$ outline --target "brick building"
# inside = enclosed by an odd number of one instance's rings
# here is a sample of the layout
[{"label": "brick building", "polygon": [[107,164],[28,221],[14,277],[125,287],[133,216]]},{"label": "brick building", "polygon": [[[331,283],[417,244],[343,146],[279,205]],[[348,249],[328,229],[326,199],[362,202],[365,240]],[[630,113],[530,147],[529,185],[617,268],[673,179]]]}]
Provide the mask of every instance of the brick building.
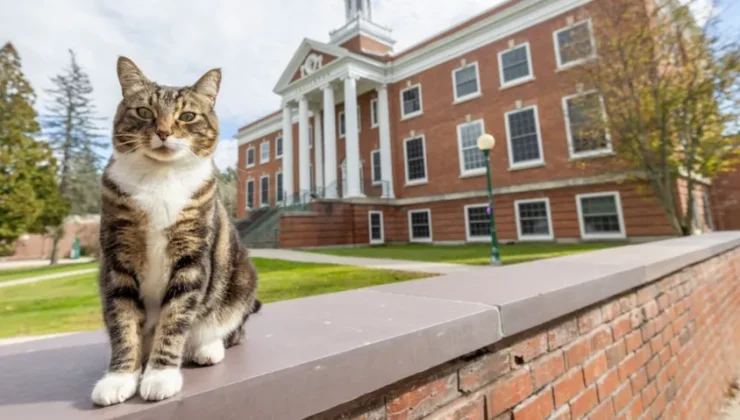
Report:
[{"label": "brick building", "polygon": [[[273,90],[282,97],[282,109],[239,129],[239,217],[245,217],[250,209],[311,200],[310,211],[281,215],[277,220],[281,246],[308,246],[394,242],[454,243],[489,240],[485,159],[476,146],[476,138],[486,131],[498,140],[491,157],[497,230],[503,241],[650,238],[674,234],[648,185],[634,180],[634,172],[615,164],[609,134],[587,139],[573,135],[583,117],[582,106],[601,106],[598,96],[580,84],[569,70],[594,56],[594,41],[575,50],[568,48],[574,34],[591,31],[587,0],[510,0],[405,50],[394,53],[391,31],[373,21],[370,0],[345,0],[346,24],[331,33],[329,43],[304,39]],[[697,229],[711,228],[708,186],[700,185],[696,191]]]}]

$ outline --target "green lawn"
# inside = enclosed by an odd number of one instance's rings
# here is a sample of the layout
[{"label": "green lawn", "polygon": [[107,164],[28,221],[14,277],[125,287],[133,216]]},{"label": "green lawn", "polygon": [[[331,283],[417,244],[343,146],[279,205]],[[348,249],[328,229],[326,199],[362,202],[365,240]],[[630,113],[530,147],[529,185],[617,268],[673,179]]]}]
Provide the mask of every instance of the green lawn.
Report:
[{"label": "green lawn", "polygon": [[22,279],[46,275],[88,269],[97,267],[97,262],[90,262],[88,263],[76,263],[52,266],[46,265],[47,266],[13,269],[0,271],[0,282]]},{"label": "green lawn", "polygon": [[[96,273],[81,275],[0,289],[0,337],[7,337],[95,329],[101,327],[100,305],[98,295]],[[254,258],[260,276],[259,297],[264,303],[401,281],[428,276],[424,274],[367,269],[354,267],[291,262]]]},{"label": "green lawn", "polygon": [[[474,244],[454,246],[415,244],[407,245],[393,245],[353,248],[341,248],[313,250],[312,252],[341,256],[348,256],[395,259],[418,261],[443,262],[462,264],[485,265],[490,262],[490,246],[486,244]],[[609,242],[611,243],[586,243],[566,244],[544,243],[521,243],[504,245],[500,246],[501,259],[504,264],[512,264],[596,250],[624,245],[624,243]]]}]

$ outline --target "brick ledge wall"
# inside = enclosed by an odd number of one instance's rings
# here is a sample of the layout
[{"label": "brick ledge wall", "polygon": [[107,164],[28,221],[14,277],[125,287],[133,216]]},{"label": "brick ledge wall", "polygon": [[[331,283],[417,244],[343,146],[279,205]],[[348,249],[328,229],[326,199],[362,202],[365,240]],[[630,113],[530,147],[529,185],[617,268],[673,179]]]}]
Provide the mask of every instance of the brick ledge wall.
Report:
[{"label": "brick ledge wall", "polygon": [[105,368],[108,347],[100,331],[0,347],[0,367],[6,379],[0,387],[0,418],[148,419],[175,418],[182,420],[207,418],[294,419],[308,418],[407,419],[489,419],[585,418],[706,418],[721,399],[740,357],[740,288],[740,232],[723,232],[601,251],[585,254],[271,304],[247,324],[247,343],[229,350],[222,365],[185,371],[185,387],[181,395],[157,404],[143,404],[136,399],[110,408],[94,409],[88,400],[91,387]]}]

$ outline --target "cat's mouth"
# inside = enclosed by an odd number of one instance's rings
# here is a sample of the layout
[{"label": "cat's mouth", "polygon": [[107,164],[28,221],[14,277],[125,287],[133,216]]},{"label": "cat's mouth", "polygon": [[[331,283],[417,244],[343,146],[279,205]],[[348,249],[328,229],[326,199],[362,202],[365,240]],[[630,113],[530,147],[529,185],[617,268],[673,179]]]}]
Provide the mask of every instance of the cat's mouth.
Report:
[{"label": "cat's mouth", "polygon": [[162,146],[155,148],[150,149],[145,152],[145,156],[150,159],[160,162],[169,162],[178,159],[182,154],[182,149],[178,148],[172,148],[162,144]]}]

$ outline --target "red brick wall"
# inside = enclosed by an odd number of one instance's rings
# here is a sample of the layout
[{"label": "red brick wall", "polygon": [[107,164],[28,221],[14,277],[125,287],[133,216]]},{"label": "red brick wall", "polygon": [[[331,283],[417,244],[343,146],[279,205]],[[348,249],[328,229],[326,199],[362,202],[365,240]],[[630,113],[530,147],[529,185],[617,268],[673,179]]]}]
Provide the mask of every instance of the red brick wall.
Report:
[{"label": "red brick wall", "polygon": [[712,203],[714,207],[715,223],[715,229],[722,230],[740,230],[740,168],[736,168],[736,170],[732,172],[723,173],[714,180],[712,188],[713,192]]},{"label": "red brick wall", "polygon": [[438,367],[315,417],[371,420],[414,420],[423,418],[453,420],[527,419],[709,419],[722,402],[740,362],[740,290],[737,283],[740,272],[740,250],[735,249],[644,286],[538,328],[504,340],[488,348]]}]

